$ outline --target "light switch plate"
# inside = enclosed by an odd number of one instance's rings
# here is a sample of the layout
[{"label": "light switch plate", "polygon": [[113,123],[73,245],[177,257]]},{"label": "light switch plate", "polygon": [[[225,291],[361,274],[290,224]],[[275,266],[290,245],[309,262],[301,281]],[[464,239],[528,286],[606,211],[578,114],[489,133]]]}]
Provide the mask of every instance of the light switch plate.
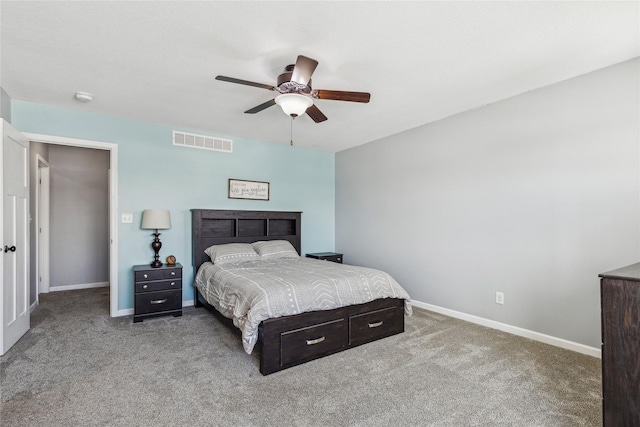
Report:
[{"label": "light switch plate", "polygon": [[124,223],[133,223],[133,214],[131,213],[123,213],[121,222]]}]

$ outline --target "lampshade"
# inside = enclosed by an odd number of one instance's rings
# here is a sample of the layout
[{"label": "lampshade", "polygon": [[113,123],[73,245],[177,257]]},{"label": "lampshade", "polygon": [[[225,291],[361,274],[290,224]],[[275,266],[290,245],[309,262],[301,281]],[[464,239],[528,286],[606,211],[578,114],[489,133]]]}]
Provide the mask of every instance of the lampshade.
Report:
[{"label": "lampshade", "polygon": [[141,229],[170,229],[171,225],[170,212],[167,210],[144,210],[143,212]]},{"label": "lampshade", "polygon": [[275,101],[282,109],[287,115],[296,117],[304,114],[306,111],[313,103],[312,99],[310,97],[298,94],[292,93],[282,94],[276,97]]}]

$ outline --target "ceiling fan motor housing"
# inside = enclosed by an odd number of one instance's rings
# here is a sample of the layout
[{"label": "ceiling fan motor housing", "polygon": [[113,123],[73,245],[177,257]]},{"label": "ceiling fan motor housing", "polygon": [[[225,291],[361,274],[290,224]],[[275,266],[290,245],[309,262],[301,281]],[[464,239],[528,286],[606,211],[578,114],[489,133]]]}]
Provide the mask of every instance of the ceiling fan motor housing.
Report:
[{"label": "ceiling fan motor housing", "polygon": [[277,91],[281,93],[300,93],[307,94],[311,93],[311,78],[307,85],[295,82],[291,80],[293,72],[295,65],[291,64],[285,68],[285,72],[279,75],[277,81]]}]

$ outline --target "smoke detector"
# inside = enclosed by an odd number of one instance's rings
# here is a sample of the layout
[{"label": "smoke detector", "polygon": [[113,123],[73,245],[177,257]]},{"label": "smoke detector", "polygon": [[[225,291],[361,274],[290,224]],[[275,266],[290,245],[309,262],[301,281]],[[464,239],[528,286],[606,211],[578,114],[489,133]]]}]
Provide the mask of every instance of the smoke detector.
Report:
[{"label": "smoke detector", "polygon": [[75,99],[81,102],[87,103],[92,101],[93,98],[91,94],[86,92],[82,92],[80,91],[75,93]]}]

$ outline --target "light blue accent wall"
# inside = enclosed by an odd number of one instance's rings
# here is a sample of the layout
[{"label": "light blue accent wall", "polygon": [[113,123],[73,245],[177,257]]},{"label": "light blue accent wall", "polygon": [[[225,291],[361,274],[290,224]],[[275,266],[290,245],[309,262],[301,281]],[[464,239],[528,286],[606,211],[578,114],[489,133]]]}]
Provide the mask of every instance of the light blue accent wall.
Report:
[{"label": "light blue accent wall", "polygon": [[[118,310],[133,308],[133,265],[149,263],[154,256],[150,246],[152,237],[148,230],[140,229],[142,211],[146,209],[167,209],[171,211],[172,228],[162,232],[161,260],[172,253],[183,266],[183,300],[193,300],[193,270],[191,263],[191,208],[302,211],[302,253],[334,250],[335,220],[335,166],[333,153],[280,144],[251,140],[185,128],[174,127],[21,101],[12,99],[12,123],[19,131],[118,144],[118,231],[119,235],[118,262],[119,267]],[[172,145],[172,130],[208,135],[233,139],[233,154],[176,146]],[[244,179],[270,182],[270,201],[259,201],[227,199],[228,178]],[[120,224],[121,213],[134,213],[134,224]]]}]

